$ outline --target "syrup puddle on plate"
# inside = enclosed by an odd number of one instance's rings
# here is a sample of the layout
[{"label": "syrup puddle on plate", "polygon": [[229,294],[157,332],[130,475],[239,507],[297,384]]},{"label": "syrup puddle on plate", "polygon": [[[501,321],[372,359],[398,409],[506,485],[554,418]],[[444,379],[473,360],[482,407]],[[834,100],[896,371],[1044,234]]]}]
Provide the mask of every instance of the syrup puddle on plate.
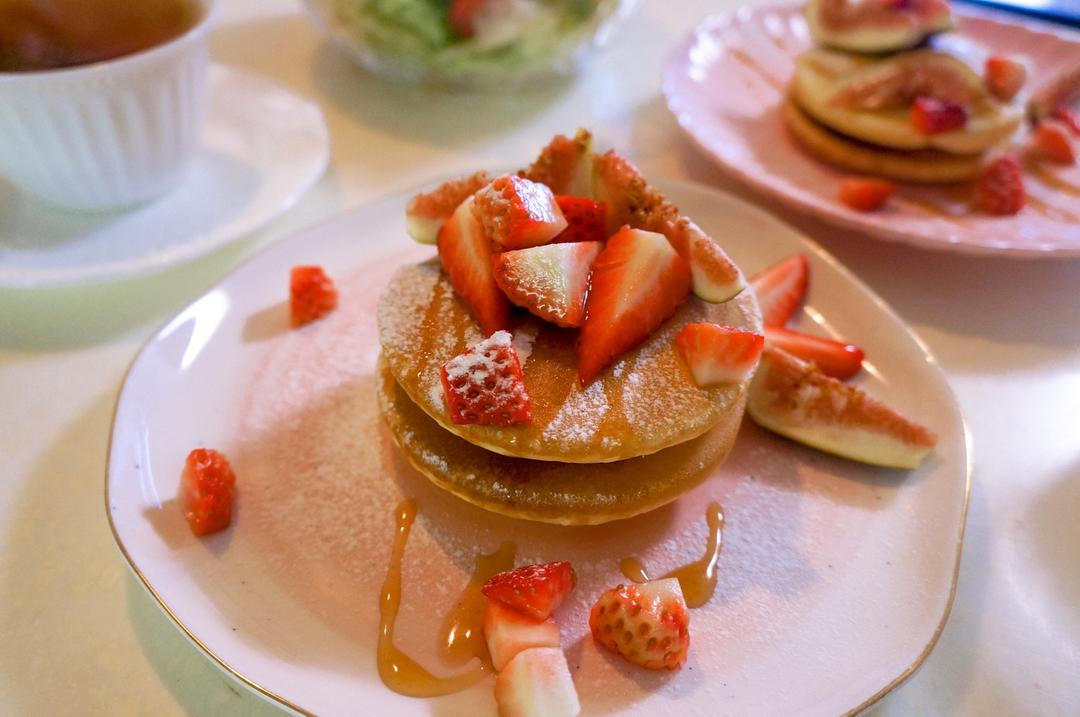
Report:
[{"label": "syrup puddle on plate", "polygon": [[[661,577],[666,578],[678,578],[687,606],[693,608],[699,607],[707,603],[714,593],[717,581],[716,567],[722,542],[722,534],[724,519],[721,506],[715,502],[711,502],[706,509],[706,518],[709,529],[707,546],[703,557],[699,560],[674,569]],[[651,579],[641,562],[637,558],[632,557],[621,560],[619,567],[624,576],[635,583],[643,583]]]},{"label": "syrup puddle on plate", "polygon": [[1039,182],[1051,188],[1072,196],[1080,196],[1080,187],[1072,183],[1061,178],[1057,174],[1042,166],[1036,166],[1034,167],[1027,167],[1028,171],[1035,175]]},{"label": "syrup puddle on plate", "polygon": [[[380,600],[380,628],[378,642],[377,662],[380,678],[388,688],[403,695],[417,697],[431,697],[449,694],[469,688],[483,678],[487,670],[481,666],[452,677],[436,677],[395,646],[393,640],[395,620],[399,610],[401,598],[401,564],[409,534],[416,515],[416,503],[412,499],[401,502],[396,509],[396,532],[386,576],[382,588]],[[464,641],[460,650],[472,650],[472,641]],[[449,642],[456,652],[457,638]]]},{"label": "syrup puddle on plate", "polygon": [[438,644],[440,656],[450,665],[463,665],[473,658],[479,659],[486,667],[490,667],[490,657],[483,633],[483,624],[487,601],[481,591],[483,585],[492,575],[513,569],[517,546],[511,542],[503,542],[494,553],[476,555],[474,573],[452,612],[446,618],[440,631]]}]

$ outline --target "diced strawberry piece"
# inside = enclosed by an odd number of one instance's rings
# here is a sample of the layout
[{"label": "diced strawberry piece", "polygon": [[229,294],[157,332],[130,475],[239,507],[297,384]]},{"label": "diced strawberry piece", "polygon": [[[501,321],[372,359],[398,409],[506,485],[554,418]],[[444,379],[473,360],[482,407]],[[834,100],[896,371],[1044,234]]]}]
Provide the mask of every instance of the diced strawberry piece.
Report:
[{"label": "diced strawberry piece", "polygon": [[482,587],[482,593],[491,600],[500,602],[526,615],[540,620],[547,619],[571,591],[576,583],[576,577],[570,563],[564,561],[524,566],[491,576]]},{"label": "diced strawberry piece", "polygon": [[406,209],[406,231],[416,242],[424,244],[435,244],[441,227],[460,205],[464,201],[475,192],[489,183],[490,179],[486,172],[481,171],[470,175],[445,182],[430,192],[417,194],[408,203]]},{"label": "diced strawberry piece", "polygon": [[458,37],[472,37],[476,31],[477,18],[484,10],[490,0],[453,0],[448,12],[448,20],[451,28]]},{"label": "diced strawberry piece", "polygon": [[886,180],[850,177],[841,178],[839,190],[839,199],[847,206],[858,211],[874,211],[884,206],[895,190],[894,184]]},{"label": "diced strawberry piece", "polygon": [[1071,131],[1075,136],[1080,136],[1080,116],[1073,110],[1069,107],[1064,105],[1058,105],[1051,114],[1051,117],[1064,123]]},{"label": "diced strawberry piece", "polygon": [[551,241],[555,243],[594,241],[604,242],[607,238],[606,225],[606,207],[603,203],[587,198],[564,195],[558,195],[556,201],[568,223],[566,228]]},{"label": "diced strawberry piece", "polygon": [[528,310],[536,316],[563,327],[579,327],[584,319],[585,296],[588,290],[591,266],[603,248],[602,242],[578,242],[567,244],[552,244],[500,253],[493,256],[493,269],[495,281],[511,302]]},{"label": "diced strawberry piece", "polygon": [[634,585],[620,585],[601,594],[591,609],[589,623],[593,638],[602,646],[645,668],[655,670],[680,668],[686,660],[690,643],[689,626],[690,616],[677,577]]},{"label": "diced strawberry piece", "polygon": [[181,477],[179,499],[185,516],[193,533],[199,537],[223,530],[230,525],[235,494],[235,475],[225,456],[214,449],[195,449],[188,454]]},{"label": "diced strawberry piece", "polygon": [[966,125],[968,117],[967,110],[962,106],[935,98],[923,96],[916,99],[912,111],[912,121],[918,132],[927,135],[933,135],[961,128]]},{"label": "diced strawberry piece", "polygon": [[324,317],[336,308],[338,301],[338,292],[333,282],[320,266],[298,266],[292,268],[290,276],[290,311],[292,326],[297,327]]},{"label": "diced strawberry piece", "polygon": [[470,197],[464,201],[441,228],[438,235],[438,250],[442,265],[455,291],[469,308],[486,335],[505,328],[509,313],[509,303],[496,284],[492,272],[492,253],[490,243],[479,221],[474,215],[472,208],[474,199]]},{"label": "diced strawberry piece", "polygon": [[989,162],[982,167],[976,181],[974,197],[974,204],[976,208],[985,213],[993,215],[1012,215],[1018,213],[1025,205],[1025,192],[1023,182],[1021,165],[1015,156],[1005,154]]},{"label": "diced strawberry piece", "polygon": [[750,331],[711,323],[692,323],[684,326],[675,336],[676,346],[689,367],[696,383],[703,388],[724,383],[740,382],[752,375],[764,346],[764,336]]},{"label": "diced strawberry piece", "polygon": [[1069,127],[1064,122],[1048,118],[1039,122],[1034,129],[1032,135],[1032,149],[1034,154],[1041,158],[1060,164],[1074,164],[1076,160],[1076,151]]},{"label": "diced strawberry piece", "polygon": [[641,343],[670,316],[686,298],[690,291],[691,277],[688,266],[663,235],[627,227],[613,235],[594,263],[584,322],[580,331],[578,348],[579,362],[578,370],[581,383],[588,384],[618,356]]},{"label": "diced strawberry piece", "polygon": [[794,331],[780,327],[765,327],[765,339],[768,344],[805,360],[815,363],[822,372],[829,376],[842,380],[852,377],[861,369],[861,363],[865,355],[862,349],[856,346],[821,337]]},{"label": "diced strawberry piece", "polygon": [[579,700],[564,654],[558,647],[537,647],[523,651],[513,658],[495,678],[495,697],[500,717],[577,717],[581,711]]},{"label": "diced strawberry piece", "polygon": [[1019,92],[1026,80],[1027,74],[1026,66],[1018,60],[1003,56],[992,56],[985,62],[985,77],[988,88],[993,95],[1002,101],[1009,101]]},{"label": "diced strawberry piece", "polygon": [[524,382],[519,359],[510,333],[504,330],[497,332],[441,366],[441,377],[450,417],[455,424],[466,424],[509,426],[530,423],[532,419],[530,401]]},{"label": "diced strawberry piece", "polygon": [[795,254],[760,271],[751,278],[750,283],[757,295],[762,314],[763,323],[767,326],[783,326],[792,316],[805,297],[809,281],[809,263],[805,254]]},{"label": "diced strawberry piece", "polygon": [[483,627],[485,640],[487,644],[493,667],[500,671],[515,655],[524,650],[537,647],[560,647],[560,630],[552,618],[540,619],[526,615],[498,601],[488,601]]},{"label": "diced strawberry piece", "polygon": [[548,243],[567,227],[567,221],[549,188],[545,185],[512,175],[504,175],[475,193],[472,211],[479,220],[491,244],[499,250],[519,249]]}]

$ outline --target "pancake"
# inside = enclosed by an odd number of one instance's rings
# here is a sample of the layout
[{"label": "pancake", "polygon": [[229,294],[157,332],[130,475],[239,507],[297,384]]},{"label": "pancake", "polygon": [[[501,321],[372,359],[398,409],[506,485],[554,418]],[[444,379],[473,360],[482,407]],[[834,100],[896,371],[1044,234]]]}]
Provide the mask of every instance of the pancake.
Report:
[{"label": "pancake", "polygon": [[[848,137],[888,149],[911,150],[933,149],[959,155],[977,155],[1008,138],[1022,122],[1023,110],[1020,103],[1001,103],[990,95],[981,76],[951,54],[929,50],[918,50],[882,59],[872,59],[816,48],[797,57],[790,95],[804,112],[826,127]],[[912,122],[910,106],[869,109],[853,108],[833,100],[843,90],[880,85],[887,74],[896,72],[899,67],[909,74],[923,73],[941,75],[936,82],[949,84],[949,91],[970,100],[968,120],[963,128],[928,135],[918,131]]]},{"label": "pancake", "polygon": [[637,515],[666,505],[710,476],[712,467],[725,460],[736,438],[747,394],[740,390],[734,403],[705,434],[649,456],[589,466],[515,458],[493,453],[451,434],[419,408],[397,382],[384,356],[380,358],[377,374],[378,399],[390,432],[406,459],[437,486],[478,507],[510,517],[564,525],[597,524]]},{"label": "pancake", "polygon": [[378,325],[383,354],[396,381],[418,407],[446,430],[483,449],[513,457],[573,463],[603,463],[647,455],[702,435],[716,424],[740,418],[749,381],[707,388],[698,387],[674,346],[674,333],[686,323],[704,321],[761,331],[760,312],[753,291],[747,291],[725,304],[710,304],[691,297],[640,346],[622,356],[584,389],[577,378],[576,331],[558,328],[523,311],[514,311],[511,327],[522,359],[525,385],[531,399],[533,423],[511,427],[454,424],[445,409],[440,366],[483,338],[477,323],[453,291],[437,259],[399,269],[385,289],[378,305]]},{"label": "pancake", "polygon": [[980,170],[981,156],[950,154],[934,150],[899,151],[878,147],[846,137],[823,126],[807,115],[789,98],[783,102],[782,111],[786,126],[798,142],[809,152],[821,160],[855,173],[879,176],[894,180],[924,184],[937,184],[952,183],[974,179]]}]

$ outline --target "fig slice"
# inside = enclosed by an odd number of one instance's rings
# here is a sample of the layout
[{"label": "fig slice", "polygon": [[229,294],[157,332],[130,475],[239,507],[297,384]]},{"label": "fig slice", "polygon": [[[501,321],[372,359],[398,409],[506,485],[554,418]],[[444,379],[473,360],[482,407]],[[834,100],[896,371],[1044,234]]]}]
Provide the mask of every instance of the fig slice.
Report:
[{"label": "fig slice", "polygon": [[947,0],[807,0],[805,14],[812,37],[820,45],[853,52],[878,53],[890,52],[914,47],[932,35],[949,30],[954,26],[954,20]]},{"label": "fig slice", "polygon": [[891,62],[878,63],[860,72],[856,72],[829,100],[833,104],[853,109],[876,111],[909,107],[918,97],[930,97],[970,110],[986,98],[987,90],[982,78],[965,63],[949,54],[924,50],[911,52],[895,58]]}]

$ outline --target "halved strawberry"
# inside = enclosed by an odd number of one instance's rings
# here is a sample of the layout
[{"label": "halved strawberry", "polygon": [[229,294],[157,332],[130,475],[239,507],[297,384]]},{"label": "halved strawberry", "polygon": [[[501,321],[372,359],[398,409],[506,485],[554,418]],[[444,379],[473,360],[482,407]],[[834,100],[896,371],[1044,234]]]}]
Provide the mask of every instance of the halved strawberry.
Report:
[{"label": "halved strawberry", "polygon": [[417,194],[408,203],[406,209],[406,231],[416,242],[424,244],[435,244],[441,227],[463,201],[491,181],[486,172],[481,171],[470,175],[445,182],[429,192]]},{"label": "halved strawberry", "polygon": [[779,327],[765,327],[765,339],[767,343],[805,360],[815,363],[822,372],[837,379],[844,380],[853,376],[861,369],[861,363],[865,354],[861,348],[826,338],[803,333]]},{"label": "halved strawberry", "polygon": [[505,328],[509,312],[509,303],[496,284],[492,272],[492,253],[490,244],[481,224],[472,211],[473,197],[468,197],[455,211],[439,231],[437,244],[442,265],[454,289],[475,316],[485,335]]},{"label": "halved strawberry", "polygon": [[503,175],[475,193],[472,211],[479,220],[488,238],[497,250],[520,249],[547,243],[567,227],[567,222],[550,189],[545,185],[512,175]]},{"label": "halved strawberry", "polygon": [[675,336],[676,346],[689,367],[696,383],[702,387],[741,381],[752,375],[764,346],[764,337],[760,334],[736,328],[710,323],[692,323],[684,326]]},{"label": "halved strawberry", "polygon": [[1025,205],[1025,193],[1021,165],[1015,156],[1006,153],[989,162],[982,167],[976,181],[974,197],[975,207],[985,213],[993,215],[1012,215],[1018,213]]},{"label": "halved strawberry", "polygon": [[557,243],[592,241],[604,242],[607,238],[607,234],[605,222],[606,212],[606,205],[589,198],[560,195],[555,199],[568,223],[567,227],[551,241]]},{"label": "halved strawberry", "polygon": [[298,266],[292,268],[290,275],[290,313],[292,326],[297,327],[324,317],[337,307],[338,299],[338,292],[333,282],[320,266]]},{"label": "halved strawberry", "polygon": [[916,99],[912,111],[912,122],[920,133],[927,135],[933,135],[964,127],[967,123],[968,115],[967,110],[959,105],[932,97],[923,96]]},{"label": "halved strawberry", "polygon": [[690,271],[685,262],[662,235],[625,226],[609,239],[606,246],[594,263],[584,322],[580,331],[578,347],[579,362],[578,373],[583,385],[590,382],[619,355],[633,348],[643,341],[670,316],[689,294],[691,282]]},{"label": "halved strawberry", "polygon": [[690,617],[677,577],[637,584],[620,585],[601,594],[590,611],[589,624],[594,639],[602,646],[645,668],[655,670],[680,668],[686,660],[690,643],[689,627]]},{"label": "halved strawberry", "polygon": [[536,316],[563,327],[579,327],[584,319],[585,296],[588,290],[591,266],[603,248],[602,242],[590,241],[565,244],[552,244],[500,253],[493,256],[493,270],[495,281],[511,302],[528,310]]},{"label": "halved strawberry", "polygon": [[985,62],[985,79],[989,90],[997,98],[1004,101],[1009,101],[1019,92],[1026,80],[1027,74],[1026,66],[1021,62],[1013,58],[1002,56],[991,56]]},{"label": "halved strawberry", "polygon": [[763,323],[767,326],[782,326],[789,320],[803,300],[807,291],[809,279],[809,264],[805,254],[795,254],[760,271],[751,278],[750,283],[757,295],[762,314]]},{"label": "halved strawberry", "polygon": [[886,180],[852,177],[841,178],[839,189],[839,199],[847,206],[858,211],[874,211],[884,206],[895,190],[893,183]]},{"label": "halved strawberry", "polygon": [[1071,135],[1071,131],[1066,124],[1056,119],[1049,118],[1041,121],[1037,124],[1033,131],[1031,140],[1033,153],[1039,157],[1060,164],[1074,164],[1076,160],[1076,150]]},{"label": "halved strawberry", "polygon": [[510,333],[504,330],[497,332],[441,366],[441,377],[449,414],[453,423],[507,426],[530,423],[532,419],[530,402],[517,353]]},{"label": "halved strawberry", "polygon": [[1076,112],[1066,105],[1057,105],[1050,116],[1064,123],[1074,135],[1080,136],[1080,116]]},{"label": "halved strawberry", "polygon": [[569,562],[562,561],[524,566],[492,576],[483,585],[482,592],[488,599],[500,602],[524,614],[540,620],[546,620],[563,601],[576,584],[576,576]]},{"label": "halved strawberry", "polygon": [[213,449],[195,449],[188,454],[181,477],[179,500],[185,516],[193,533],[199,537],[226,529],[231,522],[233,505],[235,498],[235,475],[225,455]]}]

